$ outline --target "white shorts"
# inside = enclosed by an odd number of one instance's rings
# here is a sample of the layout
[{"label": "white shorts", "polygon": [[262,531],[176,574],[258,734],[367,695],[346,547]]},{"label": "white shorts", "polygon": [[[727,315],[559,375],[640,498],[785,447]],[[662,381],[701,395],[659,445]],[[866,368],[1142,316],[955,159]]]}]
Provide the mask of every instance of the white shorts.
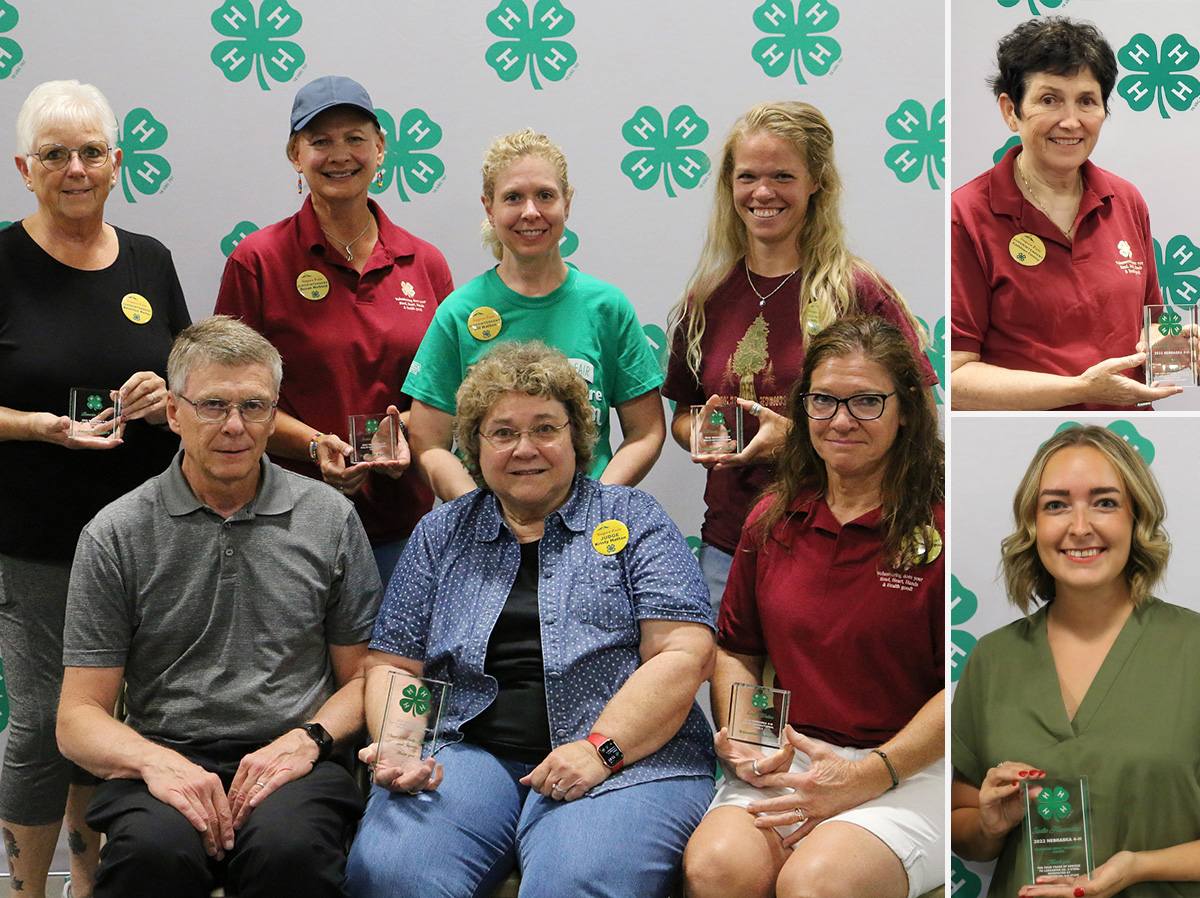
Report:
[{"label": "white shorts", "polygon": [[[896,788],[817,825],[832,821],[853,823],[872,833],[884,842],[901,861],[908,877],[908,898],[913,898],[944,884],[946,851],[945,810],[947,803],[947,784],[944,758],[903,782]],[[726,768],[726,775],[708,810],[726,806],[746,807],[752,801],[789,794],[792,790],[781,787],[758,788],[729,774]],[[825,745],[848,760],[857,761],[869,754],[870,750]],[[796,751],[790,771],[805,772],[809,766],[809,756]],[[797,830],[799,823],[774,827],[782,837]]]}]

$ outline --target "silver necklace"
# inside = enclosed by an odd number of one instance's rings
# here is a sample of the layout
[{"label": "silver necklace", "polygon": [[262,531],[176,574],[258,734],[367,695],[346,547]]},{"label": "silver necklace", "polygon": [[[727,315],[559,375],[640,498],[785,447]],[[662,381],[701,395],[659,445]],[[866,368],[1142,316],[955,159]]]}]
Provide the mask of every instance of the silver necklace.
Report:
[{"label": "silver necklace", "polygon": [[[1064,229],[1057,223],[1024,176],[1020,153],[1016,158],[1016,168],[1023,184],[1036,203],[1046,216],[1069,240],[1074,230],[1074,216],[1070,229]],[[1079,201],[1081,200],[1083,189],[1081,174],[1076,201],[1076,216],[1078,213]]]},{"label": "silver necklace", "polygon": [[350,247],[367,232],[373,222],[373,216],[362,231],[353,239],[348,244],[332,236],[327,230],[322,227],[323,231],[329,239],[336,243],[343,245],[345,248],[345,253],[347,257],[347,261],[353,261],[354,257]]},{"label": "silver necklace", "polygon": [[751,278],[748,263],[744,263],[744,268],[748,282],[756,296],[758,296],[760,308],[764,306],[766,301],[781,289],[800,268],[795,269],[791,272],[778,284],[774,290],[764,296],[759,291]]}]

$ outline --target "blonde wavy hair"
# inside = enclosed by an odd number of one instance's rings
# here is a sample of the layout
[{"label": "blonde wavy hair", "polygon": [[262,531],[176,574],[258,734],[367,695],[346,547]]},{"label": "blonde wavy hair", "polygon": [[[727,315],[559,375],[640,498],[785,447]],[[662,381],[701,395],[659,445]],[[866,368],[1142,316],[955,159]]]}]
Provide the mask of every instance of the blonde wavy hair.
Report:
[{"label": "blonde wavy hair", "polygon": [[1134,522],[1130,554],[1124,571],[1134,604],[1144,601],[1164,574],[1171,550],[1171,543],[1163,524],[1166,514],[1166,507],[1155,477],[1141,455],[1122,438],[1106,428],[1092,425],[1071,427],[1056,434],[1038,449],[1019,485],[1013,501],[1014,532],[1001,541],[1001,563],[1008,599],[1027,615],[1035,602],[1052,602],[1055,597],[1055,581],[1042,564],[1036,544],[1036,520],[1041,482],[1046,464],[1053,455],[1065,448],[1089,447],[1100,451],[1116,469],[1130,498]]},{"label": "blonde wavy hair", "polygon": [[[574,192],[568,181],[567,161],[561,148],[547,137],[528,128],[496,138],[486,152],[482,168],[482,195],[494,200],[495,183],[500,173],[509,166],[527,155],[533,155],[547,161],[555,172],[565,201],[569,202]],[[485,217],[481,232],[483,243],[490,248],[498,261],[502,259],[503,247],[491,223]]]},{"label": "blonde wavy hair", "polygon": [[746,229],[736,210],[733,197],[734,153],[744,140],[762,132],[784,139],[803,161],[809,177],[818,186],[808,202],[804,223],[796,239],[800,257],[798,314],[802,322],[812,315],[815,331],[859,311],[854,280],[856,271],[867,275],[895,298],[924,344],[926,340],[924,329],[909,311],[903,299],[870,264],[848,252],[840,210],[844,188],[833,158],[833,131],[821,111],[806,102],[764,102],[751,107],[732,127],[723,149],[705,245],[682,298],[670,312],[671,328],[682,328],[687,343],[686,362],[693,373],[699,375],[702,354],[700,345],[706,326],[705,304],[750,249]]}]

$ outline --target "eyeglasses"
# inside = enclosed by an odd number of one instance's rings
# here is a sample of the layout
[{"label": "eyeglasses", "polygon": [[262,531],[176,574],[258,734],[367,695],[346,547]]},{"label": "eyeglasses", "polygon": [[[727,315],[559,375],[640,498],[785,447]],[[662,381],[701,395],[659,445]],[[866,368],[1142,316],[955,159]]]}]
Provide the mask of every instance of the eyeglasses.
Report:
[{"label": "eyeglasses", "polygon": [[77,154],[84,166],[90,168],[99,168],[105,164],[113,148],[100,141],[92,141],[75,148],[69,148],[56,144],[41,145],[36,152],[29,154],[37,157],[43,166],[50,171],[58,171],[68,167],[72,153]]},{"label": "eyeglasses", "polygon": [[809,418],[820,420],[832,419],[837,413],[839,405],[844,404],[852,417],[861,420],[877,420],[884,412],[886,399],[895,395],[894,391],[890,393],[863,393],[844,398],[838,398],[827,394],[811,392],[801,396],[804,411]]},{"label": "eyeglasses", "polygon": [[233,410],[237,410],[245,422],[260,423],[268,421],[274,413],[278,402],[261,399],[250,399],[237,404],[219,399],[205,399],[194,401],[177,393],[175,395],[195,408],[197,416],[202,420],[215,422],[225,420]]},{"label": "eyeglasses", "polygon": [[557,426],[545,422],[527,430],[522,430],[506,427],[499,427],[487,434],[479,430],[479,434],[497,450],[507,450],[515,447],[519,443],[521,436],[527,436],[532,443],[539,446],[544,446],[553,443],[563,429],[569,427],[569,421]]}]

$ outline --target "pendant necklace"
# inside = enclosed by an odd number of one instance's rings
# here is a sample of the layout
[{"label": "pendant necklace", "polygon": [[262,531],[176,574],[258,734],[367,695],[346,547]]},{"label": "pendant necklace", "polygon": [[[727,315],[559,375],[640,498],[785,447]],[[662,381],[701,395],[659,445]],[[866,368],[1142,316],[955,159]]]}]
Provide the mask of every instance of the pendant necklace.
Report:
[{"label": "pendant necklace", "polygon": [[[1070,229],[1063,229],[1053,217],[1024,176],[1020,153],[1016,158],[1016,168],[1023,184],[1030,195],[1049,220],[1070,240],[1074,229],[1074,217]],[[1082,176],[1080,173],[1080,179],[1076,201],[1076,216],[1078,213],[1078,209],[1083,190]]]},{"label": "pendant necklace", "polygon": [[371,225],[373,217],[360,233],[348,243],[346,243],[332,236],[327,230],[322,227],[322,230],[330,240],[345,247],[345,253],[347,257],[347,261],[353,261],[354,257],[350,247],[365,234]]},{"label": "pendant necklace", "polygon": [[791,272],[769,293],[764,296],[757,288],[751,277],[748,264],[744,262],[744,268],[748,282],[756,296],[758,296],[760,308],[765,306],[765,302],[782,288],[799,269],[795,269]]}]

